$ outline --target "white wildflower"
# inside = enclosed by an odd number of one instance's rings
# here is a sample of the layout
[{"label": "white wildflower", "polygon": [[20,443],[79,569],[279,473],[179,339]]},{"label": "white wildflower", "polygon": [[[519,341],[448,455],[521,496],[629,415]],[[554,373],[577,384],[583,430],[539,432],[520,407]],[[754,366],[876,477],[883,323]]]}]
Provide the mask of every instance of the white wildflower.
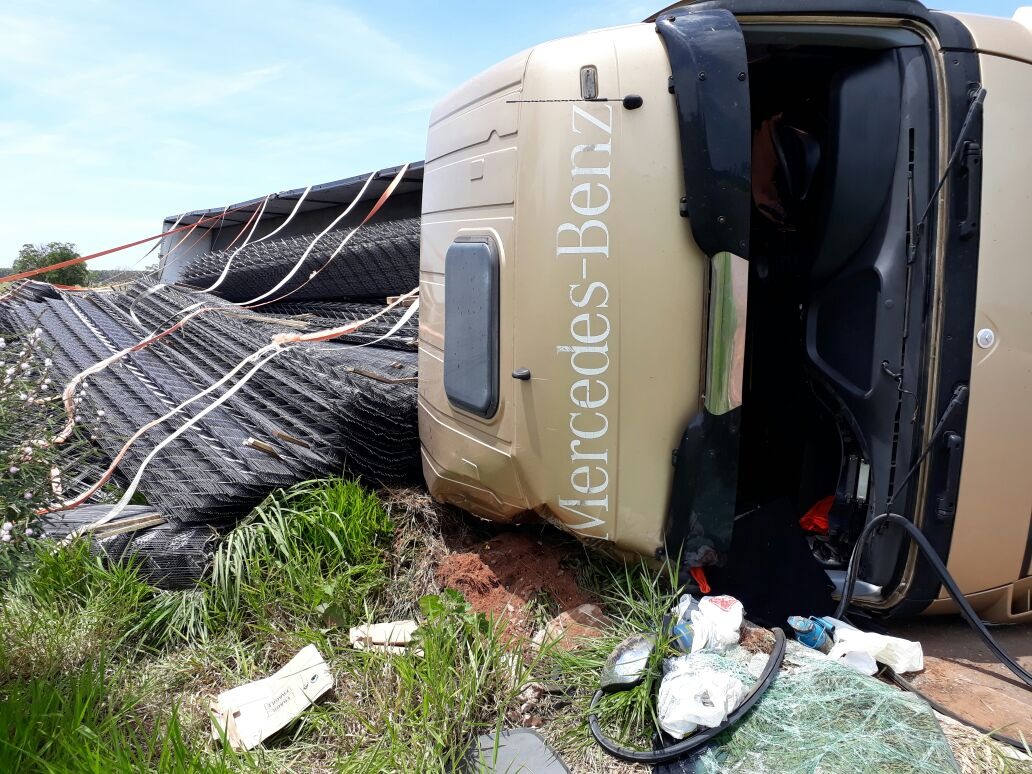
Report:
[{"label": "white wildflower", "polygon": [[20,469],[16,466],[11,465],[9,469],[9,474],[14,475],[18,473]]},{"label": "white wildflower", "polygon": [[31,528],[26,528],[25,533],[26,537],[32,537],[35,533],[35,531]]},{"label": "white wildflower", "polygon": [[25,500],[31,500],[34,496],[32,492],[30,491],[26,491],[23,496]]},{"label": "white wildflower", "polygon": [[0,537],[0,542],[8,543],[12,541],[11,535],[7,533],[3,533]]},{"label": "white wildflower", "polygon": [[10,532],[14,525],[9,521],[5,521],[0,529],[5,532]]}]

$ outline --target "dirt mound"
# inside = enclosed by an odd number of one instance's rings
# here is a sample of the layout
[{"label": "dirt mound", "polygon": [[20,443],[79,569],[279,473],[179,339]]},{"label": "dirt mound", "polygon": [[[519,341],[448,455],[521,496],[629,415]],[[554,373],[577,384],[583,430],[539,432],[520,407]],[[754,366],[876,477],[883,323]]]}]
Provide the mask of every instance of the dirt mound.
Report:
[{"label": "dirt mound", "polygon": [[437,571],[437,580],[442,587],[455,589],[463,594],[476,611],[508,620],[514,636],[528,635],[532,632],[533,622],[526,608],[528,602],[542,592],[547,593],[563,611],[591,601],[591,597],[579,587],[574,571],[570,568],[571,548],[554,545],[532,534],[521,532],[506,532],[464,552],[451,554],[444,558]]}]

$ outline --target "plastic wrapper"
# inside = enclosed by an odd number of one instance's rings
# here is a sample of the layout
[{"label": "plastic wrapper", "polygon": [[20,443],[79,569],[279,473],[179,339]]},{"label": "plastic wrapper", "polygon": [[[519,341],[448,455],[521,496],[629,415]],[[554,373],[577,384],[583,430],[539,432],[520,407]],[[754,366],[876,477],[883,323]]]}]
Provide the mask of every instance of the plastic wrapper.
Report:
[{"label": "plastic wrapper", "polygon": [[693,653],[705,650],[720,651],[739,642],[744,613],[742,603],[733,597],[724,595],[705,597],[699,602],[699,608],[691,613],[693,636],[691,648]]},{"label": "plastic wrapper", "polygon": [[658,694],[657,713],[660,727],[667,733],[679,740],[692,733],[700,726],[709,728],[719,726],[741,702],[748,690],[741,680],[729,672],[716,669],[707,661],[692,655],[686,655],[664,661],[664,674]]}]

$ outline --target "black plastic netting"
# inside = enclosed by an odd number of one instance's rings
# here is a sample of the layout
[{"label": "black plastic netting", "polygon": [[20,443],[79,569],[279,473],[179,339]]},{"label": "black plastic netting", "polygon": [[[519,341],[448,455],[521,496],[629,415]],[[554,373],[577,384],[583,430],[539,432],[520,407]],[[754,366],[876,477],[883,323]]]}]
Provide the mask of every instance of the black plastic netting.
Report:
[{"label": "black plastic netting", "polygon": [[[352,229],[334,229],[315,241],[319,234],[306,234],[253,243],[243,247],[202,255],[184,268],[180,282],[199,289],[207,288],[216,282],[231,258],[230,270],[215,292],[220,296],[234,302],[248,301],[263,295],[278,285],[311,246],[303,263],[285,284],[262,300],[274,302],[289,295],[289,302],[317,300],[382,300],[389,296],[405,293],[418,285],[420,222],[418,218],[369,223],[358,230],[339,254],[334,255]],[[316,280],[309,281],[312,271],[321,270]]]}]

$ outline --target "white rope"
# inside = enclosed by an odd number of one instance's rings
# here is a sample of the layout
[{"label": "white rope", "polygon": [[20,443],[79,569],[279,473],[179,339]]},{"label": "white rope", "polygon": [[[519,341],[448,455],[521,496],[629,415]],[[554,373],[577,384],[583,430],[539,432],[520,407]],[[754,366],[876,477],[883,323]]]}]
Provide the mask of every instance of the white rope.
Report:
[{"label": "white rope", "polygon": [[309,193],[313,185],[309,184],[305,189],[285,221],[270,233],[258,239],[255,243],[259,243],[274,236],[287,226],[291,222]]},{"label": "white rope", "polygon": [[186,406],[202,397],[223,384],[245,365],[259,355],[272,349],[271,354],[261,360],[236,383],[221,396],[210,404],[155,446],[142,463],[122,498],[106,515],[94,522],[70,533],[61,543],[65,545],[86,532],[92,532],[116,518],[124,509],[133,497],[147,467],[157,454],[166,446],[187,431],[209,413],[223,404],[245,385],[262,367],[286,349],[278,345],[268,345],[247,358],[225,376],[213,385],[164,415],[158,422],[164,421],[183,410]]},{"label": "white rope", "polygon": [[229,257],[220,275],[213,284],[199,292],[210,292],[220,286],[228,274],[231,265],[236,256],[249,244],[261,220],[271,195],[267,195],[264,199],[254,219],[253,225],[244,241]]},{"label": "white rope", "polygon": [[346,209],[341,213],[320,233],[315,237],[289,272],[275,286],[264,293],[248,301],[235,303],[238,306],[248,306],[264,299],[276,292],[294,277],[318,242],[327,234],[341,221],[350,214],[361,199],[378,173],[373,172],[367,179],[361,189]]}]

